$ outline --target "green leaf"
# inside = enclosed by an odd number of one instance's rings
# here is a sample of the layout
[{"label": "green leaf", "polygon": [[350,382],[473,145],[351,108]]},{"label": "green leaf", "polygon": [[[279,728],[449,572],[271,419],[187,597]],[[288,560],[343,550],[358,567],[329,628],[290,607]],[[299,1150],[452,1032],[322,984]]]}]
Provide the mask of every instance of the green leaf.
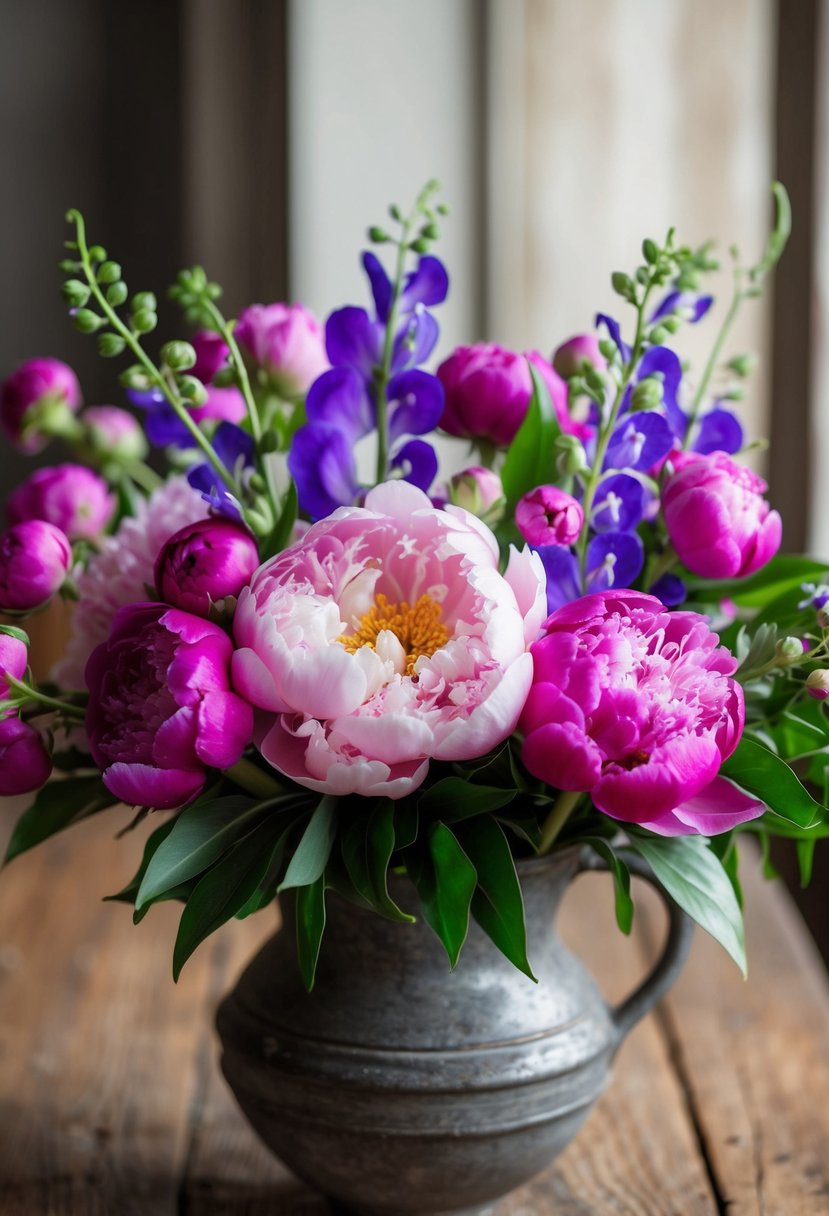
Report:
[{"label": "green leaf", "polygon": [[29,644],[29,638],[25,631],[15,626],[4,624],[0,626],[0,633],[10,636],[21,642],[28,647]]},{"label": "green leaf", "polygon": [[409,797],[394,803],[394,823],[396,847],[401,850],[407,848],[416,841],[419,829],[419,817],[418,806],[416,797]]},{"label": "green leaf", "polygon": [[99,773],[93,776],[72,778],[51,782],[40,790],[31,806],[22,814],[15,827],[5,855],[5,863],[66,828],[100,811],[118,804],[118,800],[104,786]]},{"label": "green leaf", "polygon": [[331,852],[337,825],[338,798],[325,794],[314,811],[292,857],[285,875],[279,887],[280,892],[287,889],[306,886],[315,883],[323,874]]},{"label": "green leaf", "polygon": [[741,607],[761,609],[783,594],[799,592],[801,583],[806,582],[820,583],[826,581],[828,564],[796,555],[778,554],[759,571],[746,579],[715,582],[690,579],[689,584],[693,590],[703,591],[712,603],[724,598],[730,598]]},{"label": "green leaf", "polygon": [[265,557],[278,553],[290,543],[293,530],[298,514],[298,495],[295,482],[291,480],[282,499],[281,512],[274,530],[267,542]]},{"label": "green leaf", "polygon": [[305,987],[310,992],[314,986],[316,970],[326,920],[325,899],[325,878],[321,876],[311,884],[297,888],[296,895],[296,933],[298,962]]},{"label": "green leaf", "polygon": [[218,863],[203,876],[192,891],[183,911],[173,952],[173,977],[177,981],[185,963],[202,941],[238,912],[248,901],[261,883],[269,865],[276,827],[272,820],[265,819],[234,844]]},{"label": "green leaf", "polygon": [[388,891],[388,866],[395,847],[394,806],[390,799],[382,799],[368,816],[362,816],[349,825],[342,838],[342,855],[349,876],[357,892],[380,914],[393,920],[411,923],[415,918],[401,910],[391,898]]},{"label": "green leaf", "polygon": [[645,835],[629,830],[630,847],[647,861],[657,879],[679,906],[724,947],[745,975],[746,971],[745,935],[742,914],[728,874],[704,837],[696,836],[661,837]]},{"label": "green leaf", "polygon": [[798,840],[795,845],[800,874],[800,884],[802,888],[808,887],[812,878],[814,854],[816,839],[812,838]]},{"label": "green leaf", "polygon": [[528,359],[528,366],[533,384],[533,391],[524,421],[510,447],[501,472],[501,478],[507,502],[505,513],[510,518],[517,502],[526,493],[540,485],[547,484],[554,475],[554,444],[561,432],[546,384],[535,366]]},{"label": "green leaf", "polygon": [[471,909],[473,917],[502,953],[521,971],[534,981],[536,980],[527,957],[527,945],[523,898],[512,855],[504,832],[493,818],[480,818],[465,823],[459,833],[459,839],[465,853],[477,871],[477,887],[472,898]]},{"label": "green leaf", "polygon": [[779,721],[771,728],[772,736],[782,758],[789,762],[814,753],[823,751],[829,747],[829,724],[825,717],[822,703],[814,700],[808,704],[804,702],[783,713]]},{"label": "green leaf", "polygon": [[725,761],[720,770],[721,775],[726,777],[748,793],[756,797],[783,818],[802,827],[808,827],[823,820],[823,808],[811,796],[786,762],[761,744],[743,737],[734,753]]},{"label": "green leaf", "polygon": [[408,872],[417,890],[426,920],[444,945],[452,968],[456,966],[461,949],[468,933],[471,901],[477,884],[477,873],[474,866],[464,852],[452,831],[439,821],[430,828],[428,839],[428,849],[409,853],[406,860]]},{"label": "green leaf", "polygon": [[135,901],[137,910],[167,890],[205,871],[230,850],[237,839],[248,831],[262,816],[275,813],[268,804],[256,801],[248,797],[233,795],[205,802],[199,801],[186,808],[179,814],[169,835],[163,840],[150,860]]},{"label": "green leaf", "polygon": [[170,817],[149,835],[145,843],[142,859],[136,874],[128,884],[115,894],[104,897],[104,901],[116,901],[134,904],[142,881],[151,860],[161,844],[172,831],[176,821],[174,817]]},{"label": "green leaf", "polygon": [[609,841],[595,836],[579,837],[579,841],[589,845],[607,865],[614,881],[615,913],[618,927],[626,935],[630,935],[634,914],[634,905],[630,893],[630,873],[623,859],[617,855]]},{"label": "green leaf", "polygon": [[513,801],[516,795],[516,790],[474,784],[460,777],[450,776],[439,781],[420,796],[418,803],[420,811],[449,823],[501,809]]}]

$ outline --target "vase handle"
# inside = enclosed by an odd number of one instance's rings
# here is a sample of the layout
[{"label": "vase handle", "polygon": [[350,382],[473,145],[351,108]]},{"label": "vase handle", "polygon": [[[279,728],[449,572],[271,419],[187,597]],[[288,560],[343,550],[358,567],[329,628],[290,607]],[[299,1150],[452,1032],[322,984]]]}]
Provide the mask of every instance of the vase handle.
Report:
[{"label": "vase handle", "polygon": [[[669,923],[667,939],[660,956],[650,972],[629,996],[610,1010],[617,1033],[617,1048],[637,1022],[646,1015],[661,998],[677,978],[688,956],[694,929],[694,922],[676,903],[665,890],[644,860],[636,856],[625,857],[625,861],[631,873],[647,881],[660,895],[666,907]],[[579,868],[580,872],[594,871],[609,872],[609,866],[594,853],[581,856]]]}]

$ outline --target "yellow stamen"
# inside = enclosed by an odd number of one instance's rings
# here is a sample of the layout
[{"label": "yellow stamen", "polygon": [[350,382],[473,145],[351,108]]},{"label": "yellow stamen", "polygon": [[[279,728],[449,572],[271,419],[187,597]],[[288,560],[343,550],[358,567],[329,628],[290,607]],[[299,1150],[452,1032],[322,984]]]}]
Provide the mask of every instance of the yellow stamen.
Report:
[{"label": "yellow stamen", "polygon": [[442,606],[427,594],[422,595],[412,607],[405,600],[399,604],[389,602],[386,596],[381,593],[376,596],[376,602],[362,618],[353,633],[341,635],[338,639],[351,654],[366,645],[376,649],[377,636],[384,630],[390,631],[397,637],[406,653],[406,674],[412,676],[417,659],[423,655],[428,657],[449,641],[450,633],[440,619]]}]

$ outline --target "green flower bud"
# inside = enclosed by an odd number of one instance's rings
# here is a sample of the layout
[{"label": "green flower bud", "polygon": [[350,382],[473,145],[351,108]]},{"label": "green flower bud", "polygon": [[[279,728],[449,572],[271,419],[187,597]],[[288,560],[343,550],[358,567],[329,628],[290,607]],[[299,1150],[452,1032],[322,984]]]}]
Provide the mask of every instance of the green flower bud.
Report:
[{"label": "green flower bud", "polygon": [[433,241],[439,239],[440,233],[439,229],[435,223],[430,221],[420,229],[420,235],[428,240]]},{"label": "green flower bud", "polygon": [[145,390],[150,386],[150,381],[145,370],[138,364],[134,364],[123,371],[119,376],[119,382],[123,387],[132,389]]},{"label": "green flower bud", "polygon": [[659,250],[657,244],[652,240],[647,238],[643,241],[642,248],[642,252],[645,259],[648,264],[653,265],[657,262],[659,255]]},{"label": "green flower bud", "polygon": [[68,274],[74,274],[81,268],[81,264],[75,260],[65,259],[58,263],[61,273]]},{"label": "green flower bud", "polygon": [[410,243],[409,248],[414,252],[420,254],[424,254],[428,252],[430,247],[430,242],[422,237],[419,237],[411,242]]},{"label": "green flower bud", "polygon": [[224,388],[238,385],[238,379],[236,371],[233,366],[227,366],[219,370],[214,376],[212,382],[214,386]]},{"label": "green flower bud", "polygon": [[650,339],[653,345],[663,345],[669,336],[667,328],[662,325],[654,327],[650,334]]},{"label": "green flower bud", "polygon": [[113,261],[106,261],[97,270],[96,276],[99,283],[111,284],[117,282],[121,277],[121,266],[117,263]]},{"label": "green flower bud", "polygon": [[662,321],[662,327],[671,334],[676,334],[681,327],[682,322],[678,317],[672,316],[667,316]]},{"label": "green flower bud", "polygon": [[389,242],[391,239],[390,235],[382,228],[378,226],[371,226],[368,230],[368,237],[371,242],[380,244]]},{"label": "green flower bud", "polygon": [[662,383],[654,377],[647,377],[634,386],[631,398],[631,407],[633,411],[653,409],[659,406],[663,399],[664,391]]},{"label": "green flower bud", "polygon": [[740,377],[747,377],[753,370],[756,365],[756,356],[750,353],[746,353],[732,358],[727,364],[726,367]]},{"label": "green flower bud", "polygon": [[787,663],[793,663],[802,658],[804,651],[803,644],[800,638],[788,636],[777,641],[775,648],[776,654]]},{"label": "green flower bud", "polygon": [[108,332],[98,336],[98,346],[99,354],[105,358],[115,357],[119,355],[124,351],[126,344],[124,339],[118,334]]},{"label": "green flower bud", "polygon": [[267,491],[267,485],[263,477],[258,473],[253,473],[250,478],[250,488],[254,494],[261,495],[265,495]]},{"label": "green flower bud", "polygon": [[448,204],[444,203],[439,203],[436,207],[437,213],[442,216],[448,216],[450,213],[450,208]]},{"label": "green flower bud", "polygon": [[134,295],[131,302],[131,309],[134,313],[143,310],[147,310],[153,312],[157,312],[157,300],[155,294],[151,292],[139,292]]},{"label": "green flower bud", "polygon": [[185,371],[195,366],[197,359],[196,352],[192,345],[185,341],[169,341],[161,348],[161,356],[165,363],[174,371]]},{"label": "green flower bud", "polygon": [[580,474],[588,470],[590,466],[583,446],[576,436],[563,433],[556,438],[554,445],[554,456],[556,468],[561,476],[571,476]]},{"label": "green flower bud", "polygon": [[104,247],[97,245],[93,245],[89,250],[89,258],[91,262],[104,262],[107,257],[107,253]]},{"label": "green flower bud", "polygon": [[142,308],[133,314],[131,318],[132,326],[135,332],[141,334],[148,333],[156,328],[158,321],[157,314],[148,308]]},{"label": "green flower bud", "polygon": [[85,307],[90,295],[90,288],[84,283],[76,279],[69,279],[63,284],[62,291],[64,298],[71,307],[80,308]]},{"label": "green flower bud", "polygon": [[630,302],[635,302],[635,286],[630,276],[622,272],[616,271],[611,274],[611,284],[614,291],[615,292]]},{"label": "green flower bud", "polygon": [[610,362],[616,358],[618,354],[617,348],[614,342],[608,338],[603,338],[599,340],[599,348],[600,352],[605,359]]},{"label": "green flower bud", "polygon": [[391,204],[388,210],[390,217],[396,221],[401,223],[403,216],[400,207],[396,204]]},{"label": "green flower bud", "polygon": [[128,295],[128,289],[126,284],[122,281],[118,281],[109,286],[106,292],[106,298],[107,302],[111,307],[116,308],[120,307],[126,300]]},{"label": "green flower bud", "polygon": [[76,328],[81,332],[86,334],[93,333],[104,324],[103,319],[90,309],[83,308],[79,308],[74,314],[73,320]]},{"label": "green flower bud", "polygon": [[207,391],[203,383],[193,376],[187,375],[177,376],[177,384],[180,394],[191,403],[197,406],[203,405],[207,399]]}]

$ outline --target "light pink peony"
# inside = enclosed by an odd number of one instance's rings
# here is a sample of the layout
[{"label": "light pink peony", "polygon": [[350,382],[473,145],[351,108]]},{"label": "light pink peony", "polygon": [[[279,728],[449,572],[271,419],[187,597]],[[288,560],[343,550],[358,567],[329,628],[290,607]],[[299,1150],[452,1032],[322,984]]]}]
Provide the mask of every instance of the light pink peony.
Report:
[{"label": "light pink peony", "polygon": [[114,617],[122,606],[147,599],[153,586],[155,561],[160,549],[171,536],[185,525],[207,517],[208,507],[200,493],[192,488],[183,476],[171,478],[140,505],[136,515],[123,520],[114,535],[103,538],[98,552],[75,578],[80,599],[74,607],[72,633],[64,657],[56,667],[53,677],[65,688],[84,688],[84,667],[93,649],[108,638]]},{"label": "light pink peony", "polygon": [[344,507],[312,527],[301,541],[264,564],[240,596],[233,625],[238,649],[233,658],[234,687],[261,711],[255,741],[270,764],[302,785],[322,792],[402,797],[424,780],[430,759],[461,760],[483,755],[513,731],[533,676],[528,650],[545,611],[544,573],[537,555],[513,550],[505,576],[499,575],[497,543],[486,525],[457,506],[437,510],[420,490],[400,480],[370,490],[364,508]]},{"label": "light pink peony", "polygon": [[269,305],[254,304],[245,309],[239,317],[235,331],[236,339],[266,373],[277,391],[288,397],[305,394],[316,378],[329,367],[322,326],[310,311],[300,304],[273,303]]},{"label": "light pink peony", "polygon": [[702,577],[715,579],[747,576],[766,564],[777,551],[781,543],[782,523],[778,511],[771,511],[763,495],[768,486],[757,474],[733,461],[726,453],[717,451],[709,454],[683,453],[669,457],[675,470],[665,483],[662,493],[662,508],[670,539],[680,559],[689,570]]},{"label": "light pink peony", "polygon": [[115,510],[116,500],[103,478],[84,465],[68,463],[36,470],[8,496],[7,515],[10,524],[16,524],[31,520],[45,520],[59,528],[73,541],[82,539],[95,540],[103,533]]},{"label": "light pink peony", "polygon": [[716,834],[761,814],[764,808],[717,773],[739,741],[745,720],[742,688],[730,677],[738,665],[700,615],[692,612],[667,612],[658,599],[632,590],[589,594],[556,610],[544,624],[545,635],[533,645],[534,681],[519,724],[525,735],[522,757],[529,771],[557,789],[588,792],[597,808],[615,819],[642,825],[661,835]]},{"label": "light pink peony", "polygon": [[50,430],[42,431],[38,424],[46,413],[59,414],[70,414],[77,411],[81,403],[81,389],[75,374],[69,366],[55,358],[35,358],[25,362],[0,384],[0,423],[13,444],[29,454],[41,451],[50,438]]}]

